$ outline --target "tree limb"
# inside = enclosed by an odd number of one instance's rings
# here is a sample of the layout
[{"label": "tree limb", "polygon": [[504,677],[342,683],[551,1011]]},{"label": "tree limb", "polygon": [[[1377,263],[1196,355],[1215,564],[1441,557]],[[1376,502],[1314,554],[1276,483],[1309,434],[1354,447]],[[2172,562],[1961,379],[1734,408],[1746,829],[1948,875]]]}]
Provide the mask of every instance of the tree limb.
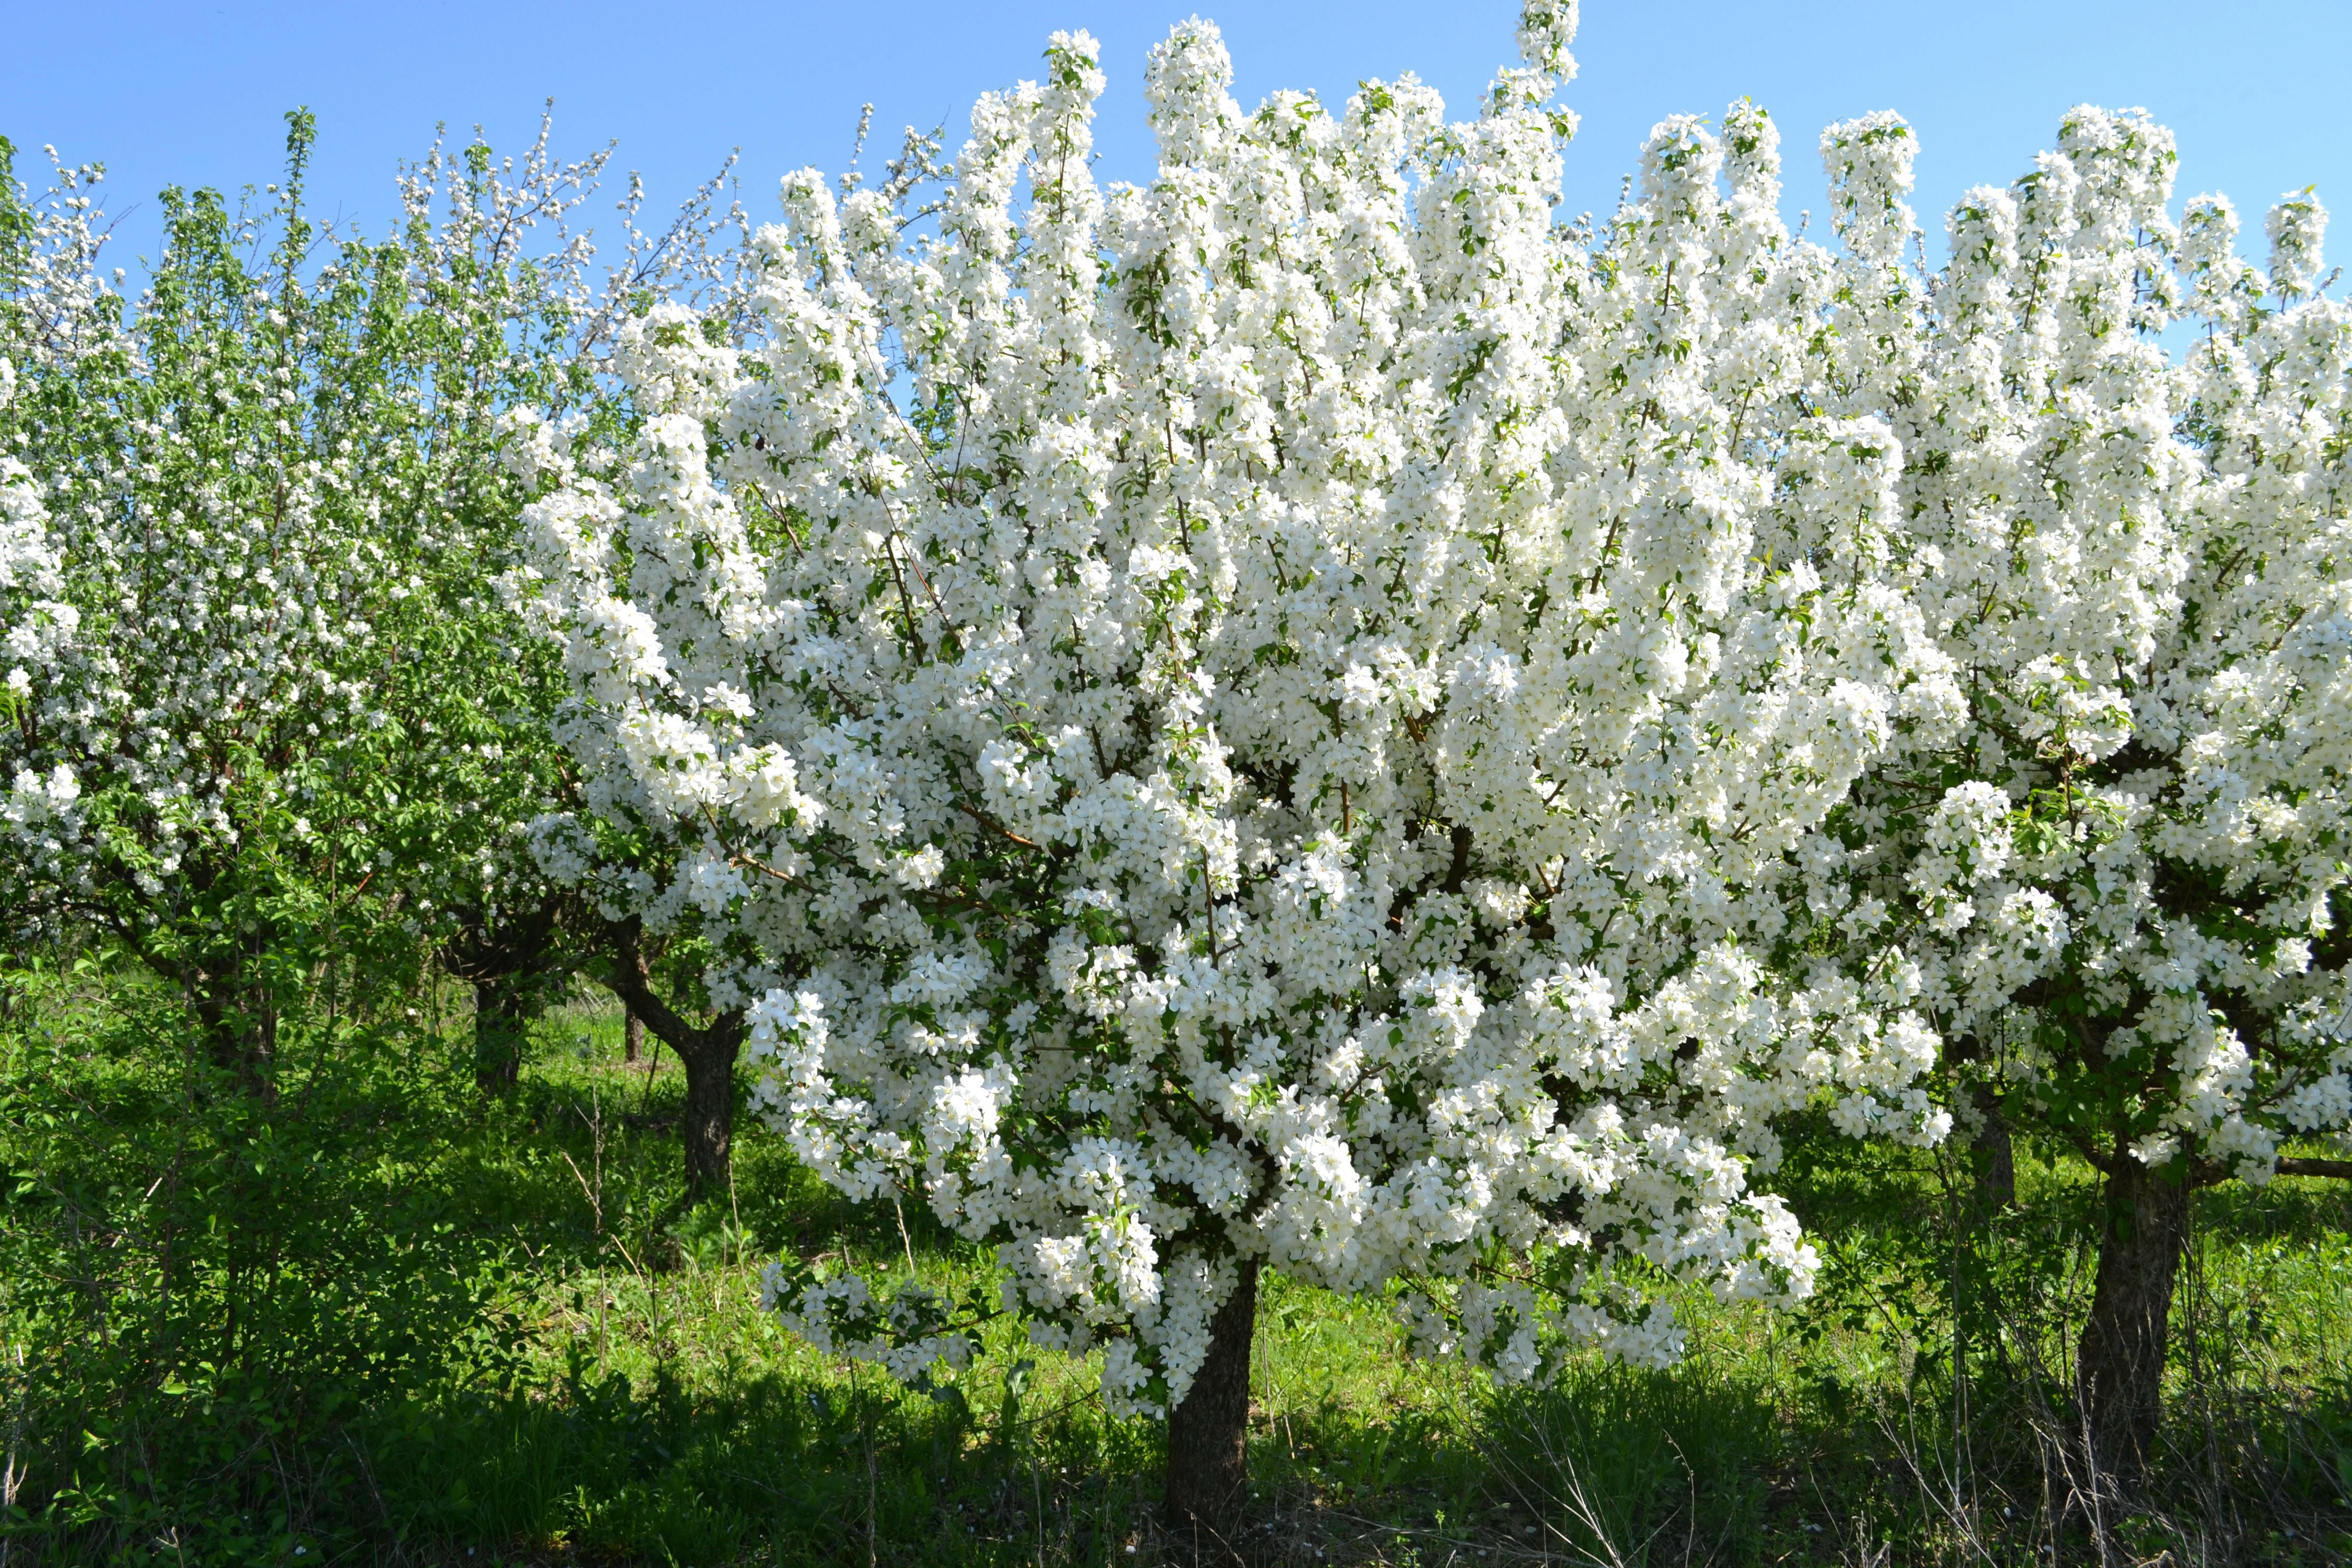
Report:
[{"label": "tree limb", "polygon": [[636,916],[610,926],[613,954],[610,986],[654,1034],[685,1058],[715,1048],[730,1054],[741,1043],[745,1027],[740,1009],[719,1014],[708,1028],[697,1028],[658,994],[652,984],[649,971],[641,948],[641,922]]},{"label": "tree limb", "polygon": [[2352,1180],[2352,1161],[2305,1158],[2281,1158],[2276,1167],[2280,1174]]}]

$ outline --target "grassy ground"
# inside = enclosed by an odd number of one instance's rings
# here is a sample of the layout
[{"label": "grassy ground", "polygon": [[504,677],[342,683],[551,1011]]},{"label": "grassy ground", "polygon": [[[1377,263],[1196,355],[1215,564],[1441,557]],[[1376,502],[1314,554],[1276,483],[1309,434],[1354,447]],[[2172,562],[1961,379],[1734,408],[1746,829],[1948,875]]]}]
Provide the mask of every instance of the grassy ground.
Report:
[{"label": "grassy ground", "polygon": [[[1131,1563],[1173,1557],[1153,1532],[1157,1432],[1102,1415],[1088,1367],[1015,1344],[1006,1332],[958,1385],[920,1395],[812,1353],[757,1310],[758,1268],[782,1248],[947,1279],[987,1267],[914,1215],[849,1211],[797,1170],[778,1141],[744,1128],[729,1201],[684,1210],[674,1129],[679,1070],[624,1066],[617,1014],[581,1003],[549,1016],[519,1093],[485,1104],[465,1068],[462,1017],[288,1052],[272,1107],[206,1085],[163,1002],[121,978],[89,972],[21,994],[0,1047],[0,1420],[8,1436],[1,1562]],[[1964,1171],[1810,1140],[1780,1179],[1830,1258],[1820,1297],[1787,1316],[1691,1302],[1692,1354],[1665,1373],[1584,1363],[1544,1394],[1499,1394],[1458,1368],[1408,1361],[1385,1300],[1348,1300],[1275,1279],[1263,1297],[1255,1369],[1252,1554],[1267,1562],[1421,1563],[2045,1563],[2082,1546],[2052,1523],[2063,1484],[2063,1348],[2087,1297],[2083,1173],[2021,1158],[2020,1211],[1990,1228],[1970,1224]],[[2336,1185],[2288,1182],[2209,1194],[2175,1328],[2179,1348],[2160,1510],[2121,1530],[2122,1561],[2303,1564],[2352,1561],[2352,1205]]]}]

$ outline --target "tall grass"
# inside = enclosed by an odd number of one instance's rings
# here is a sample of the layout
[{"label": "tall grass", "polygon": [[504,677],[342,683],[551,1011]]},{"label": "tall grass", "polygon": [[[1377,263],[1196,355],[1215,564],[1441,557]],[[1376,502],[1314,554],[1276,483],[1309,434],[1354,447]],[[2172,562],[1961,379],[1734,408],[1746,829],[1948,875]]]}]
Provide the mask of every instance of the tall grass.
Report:
[{"label": "tall grass", "polygon": [[[207,1079],[168,996],[88,963],[16,979],[0,1052],[0,1393],[6,1562],[1130,1563],[1172,1556],[1153,1528],[1159,1432],[1103,1415],[1087,1365],[1025,1346],[1002,1325],[968,1376],[919,1393],[815,1355],[757,1310],[759,1265],[783,1248],[940,1279],[982,1275],[990,1260],[909,1213],[847,1209],[797,1168],[778,1142],[744,1128],[727,1199],[687,1208],[674,1130],[679,1068],[625,1066],[618,1014],[584,998],[547,1016],[519,1093],[487,1102],[474,1089],[463,1016],[430,995],[399,1026],[289,1039],[273,1103]],[[2178,1316],[2170,1446],[2156,1505],[2090,1536],[2067,1518],[2065,1352],[2087,1293],[2087,1172],[2026,1154],[2014,1213],[1978,1214],[1958,1154],[1896,1155],[1807,1137],[1780,1179],[1828,1256],[1822,1294],[1789,1316],[1686,1300],[1693,1353],[1664,1373],[1581,1361],[1551,1390],[1501,1392],[1453,1366],[1410,1361],[1389,1304],[1270,1281],[1255,1345],[1251,1554],[1267,1562],[1602,1564],[2135,1562],[2322,1563],[2352,1560],[2352,1219],[2345,1194],[2317,1182],[2209,1193]]]}]

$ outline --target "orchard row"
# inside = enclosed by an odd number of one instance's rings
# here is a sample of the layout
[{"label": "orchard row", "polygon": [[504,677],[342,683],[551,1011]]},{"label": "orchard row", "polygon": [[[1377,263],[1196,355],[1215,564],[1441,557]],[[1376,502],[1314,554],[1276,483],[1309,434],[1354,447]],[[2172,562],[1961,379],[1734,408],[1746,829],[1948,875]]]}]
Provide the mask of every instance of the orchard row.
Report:
[{"label": "orchard row", "polygon": [[2098,1291],[2077,1364],[2099,1470],[2132,1485],[2156,1426],[2168,1300],[2197,1185],[2352,1171],[2324,1153],[2352,1120],[2346,773],[2352,764],[2352,316],[2320,275],[2325,211],[2306,192],[2270,210],[2265,267],[2247,263],[2227,200],[2174,200],[2172,138],[2140,113],[2075,110],[2030,173],[1962,198],[1935,269],[1907,201],[1915,138],[1885,112],[1823,133],[1832,244],[1784,226],[1779,128],[1753,104],[1659,124],[1623,205],[1599,225],[1557,214],[1573,5],[1530,0],[1513,66],[1462,121],[1419,82],[1368,83],[1340,110],[1285,92],[1244,112],[1214,28],[1178,26],[1147,68],[1159,173],[1139,187],[1094,182],[1095,44],[1056,35],[1039,81],[981,100],[961,150],[912,132],[880,179],[786,175],[780,222],[754,228],[707,189],[670,229],[598,254],[572,226],[600,167],[435,153],[405,179],[406,224],[382,242],[315,231],[299,203],[308,121],[263,210],[169,192],[169,243],[135,303],[105,280],[87,169],[0,213],[0,599],[7,668],[5,902],[16,939],[117,943],[182,994],[225,1079],[267,1094],[280,1032],[390,1028],[428,968],[474,983],[484,1086],[510,1081],[528,1017],[572,973],[593,973],[687,1064],[688,1173],[723,1187],[737,1079],[809,1166],[851,1198],[916,1203],[1001,1259],[1002,1289],[959,1300],[780,1261],[770,1300],[802,1334],[915,1380],[962,1364],[979,1317],[1017,1313],[1040,1342],[1100,1356],[1112,1408],[1171,1416],[1171,1506],[1220,1519],[1234,1503],[1251,1304],[1263,1266],[1344,1292],[1395,1291],[1423,1348],[1540,1381],[1580,1346],[1658,1363],[1681,1351],[1667,1290],[1785,1302],[1809,1292],[1818,1258],[1769,1182],[1793,1113],[1856,1139],[2039,1139],[2098,1168],[2109,1194]]}]

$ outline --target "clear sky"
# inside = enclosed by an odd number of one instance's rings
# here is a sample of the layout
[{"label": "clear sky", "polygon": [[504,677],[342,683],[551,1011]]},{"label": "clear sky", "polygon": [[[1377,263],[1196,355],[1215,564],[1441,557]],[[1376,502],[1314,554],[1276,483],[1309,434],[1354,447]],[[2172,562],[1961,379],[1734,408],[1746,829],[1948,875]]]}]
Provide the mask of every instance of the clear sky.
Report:
[{"label": "clear sky", "polygon": [[[778,175],[805,163],[836,171],[847,159],[860,104],[871,99],[885,151],[903,123],[948,121],[952,153],[975,93],[1035,74],[1042,42],[1057,26],[1093,31],[1110,82],[1097,138],[1104,180],[1148,176],[1150,154],[1139,91],[1145,50],[1198,0],[1013,0],[987,3],[679,5],[427,0],[362,5],[330,0],[137,0],[92,11],[13,0],[0,16],[0,131],[19,144],[21,174],[37,176],[40,146],[107,163],[106,205],[123,217],[117,265],[153,247],[156,190],[168,184],[234,186],[276,177],[287,108],[307,103],[320,118],[313,204],[381,233],[392,213],[394,161],[421,153],[442,121],[459,136],[479,123],[501,150],[528,143],[542,100],[554,99],[557,150],[577,155],[617,138],[619,165],[642,171],[656,205],[676,201],[739,147],[747,205],[765,218]],[[2352,124],[2346,111],[2352,0],[1968,0],[1943,4],[1585,0],[1578,78],[1564,95],[1584,121],[1569,159],[1568,209],[1608,209],[1648,127],[1672,111],[1714,114],[1743,93],[1769,109],[1783,126],[1791,211],[1821,205],[1816,132],[1830,121],[1884,107],[1904,112],[1922,135],[1917,205],[1932,234],[1961,190],[2021,174],[2070,105],[2146,106],[2179,132],[2182,195],[2220,188],[2247,214],[2251,257],[2261,259],[2260,214],[2281,192],[2316,183],[2322,199],[2352,215]],[[1233,52],[1244,105],[1279,87],[1316,89],[1337,107],[1360,79],[1416,71],[1463,111],[1511,50],[1517,0],[1206,0]],[[2334,257],[2352,257],[2352,216],[2331,235]]]}]

